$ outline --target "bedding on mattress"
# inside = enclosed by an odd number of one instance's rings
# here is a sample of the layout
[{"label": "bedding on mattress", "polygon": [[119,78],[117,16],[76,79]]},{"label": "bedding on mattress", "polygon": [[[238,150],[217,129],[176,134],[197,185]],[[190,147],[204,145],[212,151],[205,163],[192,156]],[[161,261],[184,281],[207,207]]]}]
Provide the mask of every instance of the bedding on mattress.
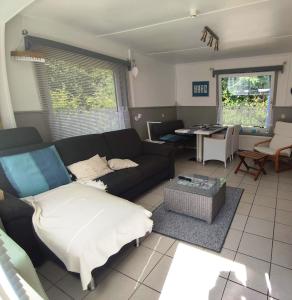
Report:
[{"label": "bedding on mattress", "polygon": [[47,246],[65,265],[68,271],[80,273],[81,280],[83,289],[86,289],[91,279],[91,271],[98,267],[104,265],[110,256],[116,253],[126,244],[145,235],[147,232],[151,232],[153,223],[150,218],[152,213],[143,208],[143,207],[107,193],[94,187],[74,182],[26,199],[34,208],[33,222],[34,228],[38,236]]}]

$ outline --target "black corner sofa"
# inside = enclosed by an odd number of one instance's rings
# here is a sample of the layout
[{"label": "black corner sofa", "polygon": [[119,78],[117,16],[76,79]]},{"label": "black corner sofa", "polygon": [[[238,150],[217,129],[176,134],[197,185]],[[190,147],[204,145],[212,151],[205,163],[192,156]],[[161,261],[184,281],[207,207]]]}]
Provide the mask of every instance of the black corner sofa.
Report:
[{"label": "black corner sofa", "polygon": [[[50,145],[54,144],[66,166],[79,161],[87,159],[97,154],[104,156],[108,159],[115,158],[128,158],[138,163],[139,167],[115,171],[99,178],[107,185],[109,193],[133,201],[141,194],[163,181],[174,177],[174,147],[141,141],[137,133],[134,129],[127,129],[97,134],[93,134],[74,137],[64,139],[51,143],[44,143],[37,130],[31,127],[4,130],[0,130],[0,156],[8,155],[30,151],[46,147]],[[37,237],[34,231],[32,223],[33,208],[21,200],[16,197],[13,189],[5,176],[0,163],[0,187],[5,193],[5,199],[0,202],[0,217],[8,235],[22,247],[30,257],[35,266],[40,265],[45,258],[48,252]]]}]

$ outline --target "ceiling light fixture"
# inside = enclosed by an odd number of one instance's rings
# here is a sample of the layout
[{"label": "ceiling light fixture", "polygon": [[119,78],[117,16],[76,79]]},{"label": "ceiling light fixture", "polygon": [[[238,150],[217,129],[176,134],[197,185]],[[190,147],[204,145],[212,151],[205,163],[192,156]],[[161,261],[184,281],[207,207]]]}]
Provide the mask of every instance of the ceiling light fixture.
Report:
[{"label": "ceiling light fixture", "polygon": [[132,54],[130,49],[128,49],[128,55],[129,65],[128,69],[131,73],[134,78],[137,78],[139,71],[138,67],[137,67],[135,59],[132,58]]},{"label": "ceiling light fixture", "polygon": [[201,41],[205,43],[206,41],[207,36],[208,32],[205,30],[204,29],[202,36]]},{"label": "ceiling light fixture", "polygon": [[214,51],[218,51],[219,49],[219,37],[207,26],[205,26],[203,30],[201,40],[202,42],[206,42],[208,34],[209,36],[209,40],[206,46],[213,47],[213,42],[215,39],[214,50]]}]

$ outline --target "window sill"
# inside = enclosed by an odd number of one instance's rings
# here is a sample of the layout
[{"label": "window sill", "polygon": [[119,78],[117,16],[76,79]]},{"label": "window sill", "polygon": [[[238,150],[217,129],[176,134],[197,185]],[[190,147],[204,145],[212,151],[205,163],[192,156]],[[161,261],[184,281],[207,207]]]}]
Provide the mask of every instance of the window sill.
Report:
[{"label": "window sill", "polygon": [[244,129],[244,127],[240,133],[240,135],[244,135],[257,136],[263,136],[270,137],[274,135],[270,132],[268,132],[262,131],[257,128],[252,128]]}]

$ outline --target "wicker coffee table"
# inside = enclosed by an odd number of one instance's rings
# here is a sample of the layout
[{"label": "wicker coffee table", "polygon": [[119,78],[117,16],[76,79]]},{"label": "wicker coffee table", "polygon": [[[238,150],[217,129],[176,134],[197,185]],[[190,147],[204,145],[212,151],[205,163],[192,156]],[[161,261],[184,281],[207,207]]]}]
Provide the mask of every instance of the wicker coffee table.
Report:
[{"label": "wicker coffee table", "polygon": [[226,182],[224,178],[211,178],[206,176],[196,175],[192,175],[188,176],[185,176],[188,180],[177,177],[169,182],[164,189],[164,204],[166,209],[200,219],[206,221],[211,224],[214,219],[225,202]]}]

